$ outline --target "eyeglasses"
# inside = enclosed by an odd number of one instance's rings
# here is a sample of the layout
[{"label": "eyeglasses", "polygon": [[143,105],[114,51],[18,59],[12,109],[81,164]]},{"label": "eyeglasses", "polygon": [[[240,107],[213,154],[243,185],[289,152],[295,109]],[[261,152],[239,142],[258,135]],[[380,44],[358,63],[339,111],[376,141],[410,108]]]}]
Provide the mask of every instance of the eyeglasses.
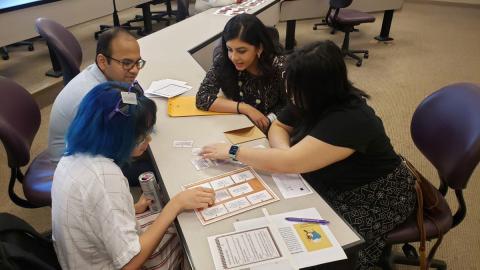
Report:
[{"label": "eyeglasses", "polygon": [[[113,111],[108,114],[107,121],[111,120],[117,113],[119,113],[127,117],[131,116],[130,115],[130,105],[132,105],[133,104],[123,103],[122,100],[121,96],[113,110]],[[130,92],[135,93],[137,97],[145,95],[143,89],[138,82],[139,81],[134,81],[130,86],[128,90],[128,92]]]},{"label": "eyeglasses", "polygon": [[119,60],[109,56],[104,56],[107,58],[115,61],[121,64],[123,69],[127,71],[131,70],[135,65],[138,69],[141,69],[145,66],[146,62],[145,60],[141,59],[141,58],[136,61],[134,61],[129,59]]}]

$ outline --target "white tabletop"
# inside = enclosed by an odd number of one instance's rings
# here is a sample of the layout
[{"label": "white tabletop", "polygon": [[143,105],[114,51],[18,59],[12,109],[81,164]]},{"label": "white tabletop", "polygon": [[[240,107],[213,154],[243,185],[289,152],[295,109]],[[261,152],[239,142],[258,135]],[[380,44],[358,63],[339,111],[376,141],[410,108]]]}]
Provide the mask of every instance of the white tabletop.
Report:
[{"label": "white tabletop", "polygon": [[[154,98],[158,107],[156,131],[150,144],[151,152],[154,158],[166,192],[170,198],[181,191],[183,185],[218,175],[237,168],[235,165],[223,165],[198,171],[194,167],[191,162],[193,156],[190,148],[173,148],[173,140],[194,140],[194,147],[200,147],[211,142],[228,141],[222,132],[247,125],[249,121],[244,115],[226,115],[170,118],[167,114],[167,101],[162,98]],[[208,41],[216,40],[230,17],[212,14],[215,10],[211,9],[139,40],[142,56],[147,61],[147,65],[141,72],[138,78],[140,82],[146,89],[152,81],[167,78],[185,81],[194,88],[183,95],[194,95],[206,73],[189,52]],[[195,269],[214,269],[213,263],[206,237],[233,231],[233,222],[262,216],[261,210],[258,208],[209,225],[203,226],[192,211],[179,215],[176,224],[190,261]],[[330,228],[341,245],[345,247],[358,244],[363,241],[326,203],[318,194],[286,200],[283,199],[269,174],[258,172],[275,193],[282,199],[266,206],[270,213],[274,214],[306,208],[315,207],[323,217],[331,222]],[[278,19],[278,0],[270,0],[257,8],[253,13],[271,14]],[[268,142],[265,138],[244,144],[252,146],[262,144],[268,147]],[[263,20],[273,19],[260,16]]]}]

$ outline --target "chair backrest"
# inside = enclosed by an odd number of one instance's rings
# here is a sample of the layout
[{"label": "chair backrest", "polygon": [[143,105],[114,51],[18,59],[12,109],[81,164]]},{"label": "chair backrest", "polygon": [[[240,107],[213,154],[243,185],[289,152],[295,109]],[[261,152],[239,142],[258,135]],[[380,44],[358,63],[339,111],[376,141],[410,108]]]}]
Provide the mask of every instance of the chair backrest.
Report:
[{"label": "chair backrest", "polygon": [[416,146],[435,167],[443,184],[455,190],[465,189],[472,172],[480,161],[480,86],[469,83],[457,83],[442,88],[423,100],[414,113],[411,124],[411,135]]},{"label": "chair backrest", "polygon": [[79,43],[70,31],[58,23],[52,20],[44,18],[38,18],[36,21],[36,28],[38,33],[46,40],[49,47],[54,53],[61,66],[64,83],[65,85],[80,72],[80,67],[82,60],[82,51]]},{"label": "chair backrest", "polygon": [[354,0],[330,0],[329,4],[331,8],[337,9],[342,8],[344,8],[350,6],[353,1]]},{"label": "chair backrest", "polygon": [[30,161],[30,150],[32,142],[39,128],[41,117],[39,108],[30,93],[21,86],[13,81],[0,76],[0,138],[5,148],[7,155],[9,167],[14,168],[25,166]]}]

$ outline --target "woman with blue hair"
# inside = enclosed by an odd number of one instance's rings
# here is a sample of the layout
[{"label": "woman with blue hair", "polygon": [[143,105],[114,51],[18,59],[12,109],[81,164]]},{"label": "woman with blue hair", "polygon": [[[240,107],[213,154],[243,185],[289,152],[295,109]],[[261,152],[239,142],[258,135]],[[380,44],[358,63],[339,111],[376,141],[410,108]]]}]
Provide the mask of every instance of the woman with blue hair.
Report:
[{"label": "woman with blue hair", "polygon": [[130,86],[116,82],[106,82],[95,87],[84,98],[66,136],[66,153],[61,159],[55,172],[52,190],[52,222],[54,244],[62,269],[139,269],[152,254],[159,244],[166,246],[164,265],[168,269],[178,267],[182,260],[181,248],[177,237],[170,237],[168,245],[162,242],[163,236],[173,233],[167,230],[178,214],[185,210],[206,207],[214,202],[214,194],[212,190],[200,188],[187,190],[179,193],[170,200],[145,232],[140,235],[135,215],[145,211],[151,201],[142,196],[135,205],[129,190],[129,185],[119,166],[128,163],[132,158],[140,155],[146,150],[151,139],[150,135],[156,122],[156,106],[153,101],[145,97],[140,87],[135,84]]}]

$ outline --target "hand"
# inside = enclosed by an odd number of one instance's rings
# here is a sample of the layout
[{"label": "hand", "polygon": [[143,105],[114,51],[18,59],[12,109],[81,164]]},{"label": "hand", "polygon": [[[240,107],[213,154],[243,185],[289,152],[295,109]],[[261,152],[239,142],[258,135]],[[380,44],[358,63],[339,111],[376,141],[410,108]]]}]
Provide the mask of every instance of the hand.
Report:
[{"label": "hand", "polygon": [[265,133],[267,132],[270,125],[270,120],[262,113],[252,106],[241,102],[240,106],[239,111],[243,113],[259,128]]},{"label": "hand", "polygon": [[218,143],[209,145],[203,147],[200,153],[201,154],[203,158],[221,160],[225,160],[230,158],[229,153],[230,148],[231,146],[230,144],[222,143]]},{"label": "hand", "polygon": [[213,205],[215,201],[215,193],[213,189],[209,189],[201,187],[197,187],[195,188],[189,189],[181,192],[172,198],[171,202],[177,206],[179,213],[188,210],[203,208],[207,208],[209,206]]},{"label": "hand", "polygon": [[137,202],[134,206],[135,210],[135,213],[138,214],[145,212],[150,205],[150,204],[154,201],[146,197],[142,194]]}]

